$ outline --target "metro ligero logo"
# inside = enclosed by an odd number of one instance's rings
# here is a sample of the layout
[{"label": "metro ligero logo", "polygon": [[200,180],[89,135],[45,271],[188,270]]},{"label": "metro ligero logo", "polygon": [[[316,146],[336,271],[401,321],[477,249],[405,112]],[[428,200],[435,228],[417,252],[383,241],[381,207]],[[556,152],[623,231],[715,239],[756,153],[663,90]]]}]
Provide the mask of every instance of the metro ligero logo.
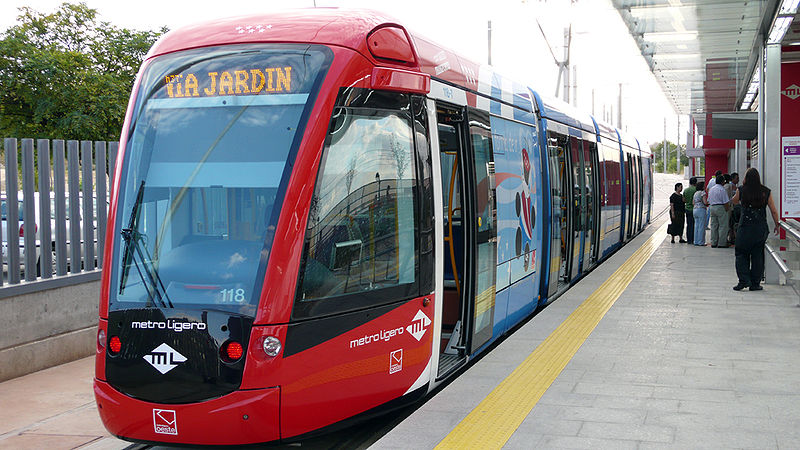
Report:
[{"label": "metro ligero logo", "polygon": [[421,340],[427,330],[427,328],[431,323],[431,319],[420,310],[415,316],[412,320],[412,323],[406,329],[417,341]]},{"label": "metro ligero logo", "polygon": [[165,343],[163,343],[142,357],[157,370],[162,374],[165,374],[187,360],[187,358],[169,346]]},{"label": "metro ligero logo", "polygon": [[799,96],[800,98],[800,86],[795,85],[797,84],[792,84],[782,91],[780,92],[784,95],[793,100],[798,98]]}]

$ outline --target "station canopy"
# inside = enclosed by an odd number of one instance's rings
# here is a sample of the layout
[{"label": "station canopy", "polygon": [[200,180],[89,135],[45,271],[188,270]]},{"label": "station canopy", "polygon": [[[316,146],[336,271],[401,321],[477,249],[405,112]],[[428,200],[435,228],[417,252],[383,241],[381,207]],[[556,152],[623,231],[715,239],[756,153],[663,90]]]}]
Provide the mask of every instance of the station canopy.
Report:
[{"label": "station canopy", "polygon": [[[790,29],[799,0],[649,0],[611,0],[639,47],[642,54],[677,113],[691,115],[702,131],[707,114],[719,112],[730,113],[748,109],[755,95],[749,88],[753,80],[757,88],[758,78],[753,79],[753,74],[757,73],[758,51],[764,38],[778,33],[773,29],[782,25],[783,29],[778,41],[786,45],[793,39],[795,29]],[[789,29],[785,39],[782,35]]]}]

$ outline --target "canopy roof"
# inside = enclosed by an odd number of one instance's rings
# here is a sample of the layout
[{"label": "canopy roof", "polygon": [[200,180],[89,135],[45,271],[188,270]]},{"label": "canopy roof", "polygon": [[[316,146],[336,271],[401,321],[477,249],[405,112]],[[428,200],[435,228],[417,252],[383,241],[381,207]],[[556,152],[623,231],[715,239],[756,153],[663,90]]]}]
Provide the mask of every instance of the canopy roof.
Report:
[{"label": "canopy roof", "polygon": [[740,106],[745,96],[758,60],[758,53],[763,37],[767,36],[781,6],[779,0],[611,0],[635,39],[644,57],[665,93],[679,114],[691,114],[697,119],[703,118],[706,113],[736,111]]}]

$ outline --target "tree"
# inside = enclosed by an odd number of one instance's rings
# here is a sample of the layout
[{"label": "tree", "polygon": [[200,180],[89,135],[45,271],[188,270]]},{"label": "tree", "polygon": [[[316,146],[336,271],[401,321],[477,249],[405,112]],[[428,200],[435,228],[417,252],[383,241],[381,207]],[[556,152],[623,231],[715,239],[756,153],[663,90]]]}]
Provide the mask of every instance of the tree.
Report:
[{"label": "tree", "polygon": [[[664,172],[664,167],[663,142],[659,142],[651,145],[650,148],[654,156],[654,172]],[[675,173],[677,172],[675,151],[676,152],[677,145],[671,141],[667,141],[667,173]],[[681,168],[688,166],[689,160],[685,153],[685,146],[681,144]]]},{"label": "tree", "polygon": [[97,11],[81,3],[75,4],[63,3],[57,11],[51,14],[40,13],[28,7],[21,8],[17,24],[0,34],[0,137],[108,140],[118,140],[127,103],[137,71],[146,53],[158,37],[166,31],[134,31],[116,27],[107,22],[97,21]]}]

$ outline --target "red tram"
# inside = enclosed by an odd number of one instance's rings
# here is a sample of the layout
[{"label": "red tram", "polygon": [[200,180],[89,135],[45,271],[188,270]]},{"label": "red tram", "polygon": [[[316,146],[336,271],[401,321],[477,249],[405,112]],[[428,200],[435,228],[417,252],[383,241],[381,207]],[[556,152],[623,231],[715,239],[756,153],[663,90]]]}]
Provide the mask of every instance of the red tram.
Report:
[{"label": "red tram", "polygon": [[172,31],[152,47],[137,78],[124,124],[109,217],[100,303],[95,392],[101,419],[112,434],[131,441],[234,445],[296,439],[418,400],[522,320],[554,298],[648,224],[651,199],[651,159],[633,139],[503,77],[407,31],[404,27],[374,12],[324,9],[225,19]]}]

